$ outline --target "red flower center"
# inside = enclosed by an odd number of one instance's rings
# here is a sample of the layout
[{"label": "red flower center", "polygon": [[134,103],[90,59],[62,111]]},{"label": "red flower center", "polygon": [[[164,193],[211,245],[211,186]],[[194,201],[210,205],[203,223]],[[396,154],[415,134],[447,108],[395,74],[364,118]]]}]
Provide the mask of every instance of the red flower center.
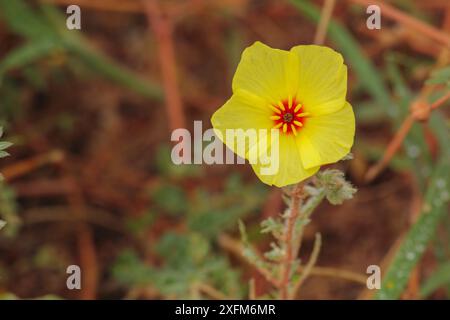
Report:
[{"label": "red flower center", "polygon": [[274,121],[274,127],[272,128],[280,129],[283,133],[288,134],[292,133],[297,136],[297,131],[303,127],[307,117],[309,116],[309,113],[304,111],[304,106],[294,98],[295,99],[286,99],[281,101],[277,104],[271,105],[271,108],[275,113],[269,118]]}]

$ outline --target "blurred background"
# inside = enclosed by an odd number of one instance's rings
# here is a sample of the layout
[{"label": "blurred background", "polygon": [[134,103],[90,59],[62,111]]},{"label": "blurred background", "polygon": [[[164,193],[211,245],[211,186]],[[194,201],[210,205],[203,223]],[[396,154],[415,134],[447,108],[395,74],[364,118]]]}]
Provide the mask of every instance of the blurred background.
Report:
[{"label": "blurred background", "polygon": [[[1,141],[11,141],[10,156],[0,160],[0,218],[8,223],[0,232],[0,298],[141,299],[192,298],[197,299],[248,298],[249,282],[253,277],[257,296],[268,294],[272,288],[241,256],[237,220],[245,221],[251,242],[260,249],[269,248],[271,237],[259,233],[259,222],[280,213],[284,207],[280,190],[260,183],[249,165],[173,165],[170,156],[170,131],[181,126],[192,130],[195,119],[210,127],[210,116],[231,96],[231,80],[243,49],[258,40],[276,48],[287,49],[298,44],[313,44],[324,2],[303,0],[166,0],[162,1],[144,0],[0,0],[0,125],[5,130]],[[368,0],[338,0],[335,4],[325,44],[342,53],[350,70],[348,98],[356,114],[357,131],[352,160],[337,165],[359,190],[354,199],[336,207],[323,202],[306,230],[302,260],[308,259],[316,232],[321,232],[324,244],[315,270],[299,292],[299,299],[368,299],[374,295],[365,285],[367,266],[380,265],[392,298],[413,299],[421,298],[446,299],[450,292],[449,141],[448,100],[438,101],[450,91],[450,3],[446,0],[412,1],[381,1],[381,30],[369,30],[366,25]],[[82,269],[82,290],[66,289],[66,267],[76,264]],[[66,8],[73,3],[81,7],[81,30],[66,29]],[[415,116],[409,131],[403,119],[411,119],[410,107],[418,102],[436,107],[419,117]],[[369,180],[366,174],[380,161],[385,162]],[[406,138],[397,136],[402,130],[407,132]]]}]

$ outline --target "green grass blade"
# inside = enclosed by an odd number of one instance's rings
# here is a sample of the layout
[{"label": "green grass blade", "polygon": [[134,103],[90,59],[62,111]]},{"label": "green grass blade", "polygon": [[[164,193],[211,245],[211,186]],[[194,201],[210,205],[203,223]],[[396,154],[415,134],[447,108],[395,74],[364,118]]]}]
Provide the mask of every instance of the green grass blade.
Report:
[{"label": "green grass blade", "polygon": [[119,64],[95,48],[91,46],[87,40],[82,36],[80,32],[73,30],[70,31],[65,28],[65,19],[55,7],[50,5],[42,5],[41,10],[49,25],[53,26],[54,30],[59,34],[63,44],[70,54],[83,63],[90,71],[131,90],[146,97],[159,100],[163,98],[163,94],[160,86],[140,76]]},{"label": "green grass blade", "polygon": [[112,59],[90,46],[88,42],[76,31],[68,31],[65,27],[65,19],[53,6],[47,5],[41,5],[40,11],[34,10],[22,0],[0,0],[0,13],[3,18],[10,29],[22,36],[33,40],[32,44],[17,49],[9,55],[7,59],[3,61],[3,69],[0,69],[0,75],[8,69],[15,67],[20,67],[46,55],[55,47],[59,46],[66,49],[68,53],[76,58],[84,64],[90,71],[146,97],[156,99],[162,99],[163,95],[160,87],[150,81],[143,78],[112,60]]},{"label": "green grass blade", "polygon": [[108,57],[101,53],[85,45],[81,45],[80,43],[66,42],[66,48],[80,60],[88,68],[93,72],[98,74],[122,86],[126,87],[135,92],[149,98],[162,99],[163,96],[161,88],[157,85],[137,75],[133,72],[118,64]]},{"label": "green grass blade", "polygon": [[22,46],[10,52],[4,59],[0,61],[0,84],[3,77],[8,71],[15,68],[19,68],[23,67],[40,59],[49,55],[53,51],[59,47],[54,40],[47,40],[45,41],[33,41]]},{"label": "green grass blade", "polygon": [[36,40],[37,39],[48,38],[55,37],[55,32],[47,22],[28,5],[23,0],[0,0],[0,16],[6,23],[9,29],[27,38]]},{"label": "green grass blade", "polygon": [[446,286],[444,285],[450,284],[450,261],[440,265],[438,269],[427,279],[420,289],[420,295],[422,298],[426,298],[436,290],[441,287]]}]

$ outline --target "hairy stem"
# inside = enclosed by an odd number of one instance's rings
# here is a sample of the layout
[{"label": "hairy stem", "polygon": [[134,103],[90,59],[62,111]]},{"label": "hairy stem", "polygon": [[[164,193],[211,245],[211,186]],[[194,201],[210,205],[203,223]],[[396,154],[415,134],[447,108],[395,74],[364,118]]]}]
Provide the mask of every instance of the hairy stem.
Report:
[{"label": "hairy stem", "polygon": [[296,237],[294,235],[297,221],[301,214],[300,213],[303,191],[303,185],[304,184],[300,183],[295,186],[291,196],[291,202],[289,211],[289,215],[286,220],[285,227],[284,239],[285,243],[285,257],[283,260],[282,271],[280,283],[280,299],[289,299],[289,287],[291,275],[292,267],[295,257],[295,251],[294,253],[295,246],[294,241]]},{"label": "hairy stem", "polygon": [[300,250],[301,245],[303,236],[303,230],[305,226],[304,220],[309,218],[310,216],[320,203],[321,203],[325,196],[325,189],[322,188],[319,193],[312,196],[307,200],[305,204],[301,207],[302,219],[298,219],[298,223],[299,225],[296,229],[294,243],[294,254],[298,254]]}]

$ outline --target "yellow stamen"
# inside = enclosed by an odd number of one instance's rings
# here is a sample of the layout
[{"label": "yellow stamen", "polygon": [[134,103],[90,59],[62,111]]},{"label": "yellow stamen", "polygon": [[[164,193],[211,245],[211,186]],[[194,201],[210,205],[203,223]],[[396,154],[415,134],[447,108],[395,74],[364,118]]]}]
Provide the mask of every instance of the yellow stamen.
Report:
[{"label": "yellow stamen", "polygon": [[283,125],[283,133],[286,133],[287,131],[287,125],[285,122]]},{"label": "yellow stamen", "polygon": [[289,95],[288,100],[288,108],[290,109],[291,108],[293,104],[292,105],[293,100],[291,95]]},{"label": "yellow stamen", "polygon": [[272,110],[278,114],[281,114],[281,111],[279,109],[272,105],[269,105],[269,106]]},{"label": "yellow stamen", "polygon": [[271,116],[270,119],[273,120],[278,120],[282,117],[275,115],[273,116]]},{"label": "yellow stamen", "polygon": [[300,127],[304,126],[303,125],[302,123],[296,120],[292,121],[294,122],[294,124]]},{"label": "yellow stamen", "polygon": [[299,104],[295,107],[294,112],[294,113],[298,112],[302,106],[303,105]]},{"label": "yellow stamen", "polygon": [[278,105],[282,111],[285,111],[285,107],[281,101],[278,103]]},{"label": "yellow stamen", "polygon": [[281,122],[279,123],[272,128],[274,129],[278,129],[279,128],[284,124]]},{"label": "yellow stamen", "polygon": [[295,126],[293,124],[289,125],[291,126],[292,132],[293,132],[295,136],[297,136],[297,132]]},{"label": "yellow stamen", "polygon": [[296,114],[297,117],[305,117],[310,115],[310,113],[308,112],[303,112],[305,113]]}]

